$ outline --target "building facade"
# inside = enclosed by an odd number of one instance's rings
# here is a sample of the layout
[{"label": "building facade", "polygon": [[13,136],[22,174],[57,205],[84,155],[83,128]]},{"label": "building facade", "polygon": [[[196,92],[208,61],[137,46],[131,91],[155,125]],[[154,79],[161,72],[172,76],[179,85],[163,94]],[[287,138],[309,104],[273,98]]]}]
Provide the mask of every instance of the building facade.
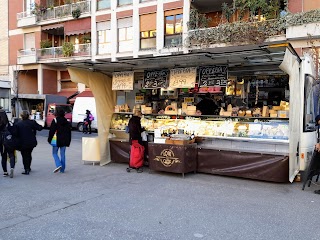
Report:
[{"label": "building facade", "polygon": [[[195,0],[81,0],[12,0],[1,6],[8,6],[8,23],[1,21],[1,36],[0,45],[6,47],[9,43],[9,50],[1,55],[0,74],[7,73],[17,93],[57,94],[65,91],[70,93],[85,90],[86,86],[71,82],[67,67],[73,65],[90,70],[95,70],[95,66],[109,66],[109,72],[122,70],[116,67],[110,67],[115,63],[120,63],[124,59],[132,58],[136,59],[149,57],[154,58],[160,56],[181,53],[188,53],[191,49],[199,47],[202,43],[191,36],[201,33],[187,26],[194,20],[193,9],[197,9],[197,14],[204,14],[207,19],[207,23],[205,27],[216,28],[225,23],[248,19],[254,17],[250,11],[241,13],[237,10],[226,16],[228,10],[222,5],[223,1],[232,7],[233,0],[215,1]],[[267,36],[269,41],[274,41],[286,39],[290,42],[300,55],[311,48],[318,49],[320,36],[319,29],[320,20],[316,22],[298,23],[272,33],[272,36]],[[287,2],[287,8],[292,13],[297,13],[313,11],[320,8],[320,2],[312,0],[276,0],[277,12],[274,17],[286,10],[285,2]],[[263,21],[263,14],[257,11],[258,21]],[[222,44],[216,42],[211,47],[218,47]],[[7,37],[5,31],[5,26],[8,26]],[[199,24],[194,28],[201,28]],[[227,45],[231,43],[222,43]]]}]

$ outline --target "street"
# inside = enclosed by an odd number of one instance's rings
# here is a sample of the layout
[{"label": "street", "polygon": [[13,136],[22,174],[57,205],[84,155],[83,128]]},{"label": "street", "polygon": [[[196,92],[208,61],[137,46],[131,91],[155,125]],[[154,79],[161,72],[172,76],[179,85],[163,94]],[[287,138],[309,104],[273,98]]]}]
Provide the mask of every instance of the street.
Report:
[{"label": "street", "polygon": [[[14,178],[0,177],[1,196],[0,201],[0,239],[106,239],[173,240],[208,239],[319,239],[320,230],[317,224],[319,220],[320,196],[313,193],[319,186],[312,185],[301,191],[302,182],[280,184],[204,174],[187,174],[183,180],[182,175],[153,172],[150,175],[148,169],[144,169],[144,173],[126,172],[127,164],[112,164],[102,167],[90,164],[83,164],[81,155],[82,151],[81,141],[82,133],[73,131],[73,141],[67,151],[67,165],[65,174],[51,172],[55,168],[50,146],[47,142],[48,129],[37,134],[38,144],[33,153],[32,171],[29,176],[21,175],[23,168],[19,152]],[[91,136],[97,136],[96,132]]]}]

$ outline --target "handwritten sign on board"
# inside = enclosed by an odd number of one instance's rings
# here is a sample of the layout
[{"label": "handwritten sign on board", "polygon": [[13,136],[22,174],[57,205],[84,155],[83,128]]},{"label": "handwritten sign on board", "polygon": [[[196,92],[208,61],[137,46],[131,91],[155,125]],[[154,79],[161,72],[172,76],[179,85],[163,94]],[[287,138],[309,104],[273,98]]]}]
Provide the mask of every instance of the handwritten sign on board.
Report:
[{"label": "handwritten sign on board", "polygon": [[114,74],[113,72],[112,85],[112,90],[133,90],[134,76],[134,72],[115,72]]},{"label": "handwritten sign on board", "polygon": [[143,88],[146,89],[168,88],[168,82],[169,70],[167,69],[161,69],[159,70],[145,70],[144,73]]},{"label": "handwritten sign on board", "polygon": [[220,65],[216,65],[214,66],[208,66],[200,67],[199,70],[199,87],[212,87],[219,86],[223,87],[227,86],[228,78],[228,67],[226,66]]},{"label": "handwritten sign on board", "polygon": [[170,76],[169,87],[172,88],[194,88],[196,79],[197,69],[196,67],[191,67],[189,68],[181,68],[171,69],[170,72]]}]

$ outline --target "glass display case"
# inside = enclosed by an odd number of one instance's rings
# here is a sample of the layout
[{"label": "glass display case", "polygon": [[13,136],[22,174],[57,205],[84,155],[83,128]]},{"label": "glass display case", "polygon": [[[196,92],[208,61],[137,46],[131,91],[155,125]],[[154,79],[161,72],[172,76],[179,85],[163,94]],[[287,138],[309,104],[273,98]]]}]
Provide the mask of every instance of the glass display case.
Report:
[{"label": "glass display case", "polygon": [[[160,129],[160,131],[167,134],[178,133],[192,134],[199,137],[223,137],[227,138],[231,137],[238,138],[246,138],[288,140],[289,138],[289,119],[280,118],[282,119],[274,118],[256,118],[234,117],[208,116],[193,116],[171,115],[158,115],[153,114],[149,115],[142,115],[141,124],[148,132],[152,132],[156,129]],[[111,129],[124,131],[133,113],[114,113],[111,123]]]}]

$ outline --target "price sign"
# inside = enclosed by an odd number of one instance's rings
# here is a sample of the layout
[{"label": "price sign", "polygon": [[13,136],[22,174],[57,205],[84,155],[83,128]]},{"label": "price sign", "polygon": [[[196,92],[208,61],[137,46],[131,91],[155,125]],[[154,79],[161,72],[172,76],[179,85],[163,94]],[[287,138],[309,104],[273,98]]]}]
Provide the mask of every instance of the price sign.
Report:
[{"label": "price sign", "polygon": [[194,101],[194,97],[185,97],[184,99],[184,103],[193,103]]},{"label": "price sign", "polygon": [[134,76],[134,72],[116,72],[113,74],[112,83],[112,90],[133,90]]},{"label": "price sign", "polygon": [[142,104],[144,101],[144,96],[142,95],[136,95],[135,98],[135,103],[138,104]]},{"label": "price sign", "polygon": [[193,67],[189,67],[191,68],[181,68],[171,69],[170,72],[170,76],[169,87],[172,88],[194,88],[195,86],[195,82],[196,78],[197,68]]},{"label": "price sign", "polygon": [[163,88],[167,88],[168,84],[169,69],[161,69],[159,70],[145,70],[144,73],[143,88],[146,89],[152,89]]},{"label": "price sign", "polygon": [[212,87],[219,86],[223,87],[227,86],[228,76],[228,66],[216,65],[214,66],[208,66],[200,67],[199,70],[199,87]]}]

